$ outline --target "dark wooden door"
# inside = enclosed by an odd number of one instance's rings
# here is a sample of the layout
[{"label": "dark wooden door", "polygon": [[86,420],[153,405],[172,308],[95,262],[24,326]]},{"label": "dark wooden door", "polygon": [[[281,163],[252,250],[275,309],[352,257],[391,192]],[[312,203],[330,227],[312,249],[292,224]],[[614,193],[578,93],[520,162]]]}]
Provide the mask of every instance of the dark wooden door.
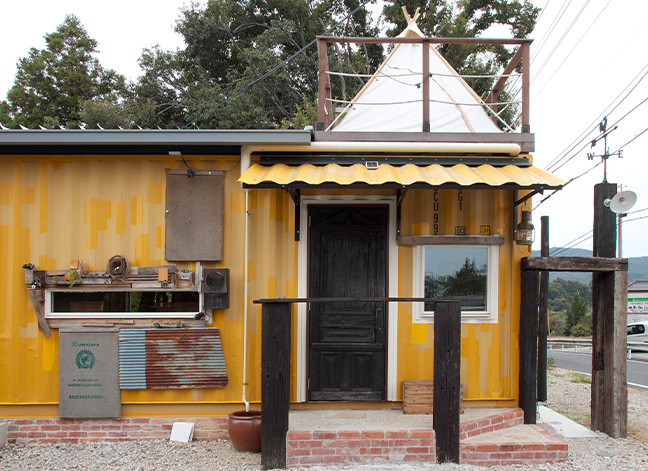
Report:
[{"label": "dark wooden door", "polygon": [[[310,304],[309,329],[309,399],[315,401],[375,401],[384,399],[385,379],[385,356],[386,318],[385,303],[363,302],[330,302]],[[388,207],[344,207],[312,206],[310,210],[309,287],[311,297],[385,297],[386,293]]]}]

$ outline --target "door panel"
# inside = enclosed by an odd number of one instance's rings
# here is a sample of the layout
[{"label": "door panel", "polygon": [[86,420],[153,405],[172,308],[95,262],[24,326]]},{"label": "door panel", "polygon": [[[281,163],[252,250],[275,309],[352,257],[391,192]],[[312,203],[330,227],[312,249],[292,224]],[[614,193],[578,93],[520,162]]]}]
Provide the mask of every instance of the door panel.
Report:
[{"label": "door panel", "polygon": [[[309,327],[310,344],[309,357],[309,400],[369,400],[380,400],[384,399],[385,373],[385,303],[361,302],[314,303],[310,306]],[[310,212],[310,243],[309,288],[311,297],[347,297],[351,298],[384,297],[386,292],[387,227],[388,209],[384,207],[342,207],[312,206]]]}]

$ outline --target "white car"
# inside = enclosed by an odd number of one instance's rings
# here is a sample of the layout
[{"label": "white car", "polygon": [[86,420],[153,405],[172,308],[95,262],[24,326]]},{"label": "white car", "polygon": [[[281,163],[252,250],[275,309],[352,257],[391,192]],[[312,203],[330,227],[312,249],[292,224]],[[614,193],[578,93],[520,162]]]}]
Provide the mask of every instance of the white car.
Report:
[{"label": "white car", "polygon": [[648,343],[648,320],[643,322],[637,322],[627,325],[627,342],[644,342]]}]

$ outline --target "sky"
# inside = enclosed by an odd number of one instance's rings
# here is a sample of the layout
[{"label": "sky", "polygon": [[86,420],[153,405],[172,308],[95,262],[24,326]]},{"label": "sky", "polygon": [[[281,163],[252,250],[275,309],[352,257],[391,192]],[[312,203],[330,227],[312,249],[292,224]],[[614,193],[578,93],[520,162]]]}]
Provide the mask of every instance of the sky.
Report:
[{"label": "sky", "polygon": [[[587,151],[600,156],[604,151],[603,141],[593,148],[586,144],[598,135],[598,124],[607,112],[609,128],[618,121],[618,128],[609,134],[608,149],[613,152],[648,128],[648,102],[640,104],[648,95],[648,78],[638,81],[648,70],[648,56],[644,53],[648,40],[648,3],[631,0],[536,0],[535,5],[545,8],[533,33],[531,72],[531,130],[535,135],[534,164],[567,180],[585,174],[542,203],[543,196],[535,196],[531,205],[536,231],[535,248],[539,248],[540,217],[546,215],[550,218],[550,246],[573,246],[592,250],[592,238],[586,238],[593,228],[593,186],[603,181],[603,165],[590,169],[602,159],[588,160]],[[158,44],[164,49],[175,49],[183,46],[182,38],[173,29],[185,0],[114,0],[110,3],[72,0],[25,0],[19,3],[3,0],[0,57],[0,97],[4,98],[13,83],[17,60],[26,56],[31,47],[44,48],[44,34],[54,31],[68,13],[77,15],[91,37],[99,41],[100,63],[135,81],[140,73],[137,61],[143,49]],[[607,181],[637,193],[637,204],[623,221],[623,257],[648,256],[648,157],[647,153],[648,136],[647,132],[622,148],[623,158],[610,157],[607,166]],[[582,136],[587,131],[583,142],[567,153]],[[565,159],[557,165],[553,162],[564,155]]]}]

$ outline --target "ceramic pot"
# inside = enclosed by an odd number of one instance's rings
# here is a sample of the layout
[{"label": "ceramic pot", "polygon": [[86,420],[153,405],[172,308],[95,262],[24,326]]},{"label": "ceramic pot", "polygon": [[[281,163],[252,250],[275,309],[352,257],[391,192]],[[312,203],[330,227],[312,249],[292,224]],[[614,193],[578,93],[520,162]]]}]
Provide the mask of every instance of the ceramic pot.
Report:
[{"label": "ceramic pot", "polygon": [[243,410],[230,413],[228,423],[228,433],[235,450],[245,452],[260,452],[261,448],[261,411],[253,410],[248,411]]}]

